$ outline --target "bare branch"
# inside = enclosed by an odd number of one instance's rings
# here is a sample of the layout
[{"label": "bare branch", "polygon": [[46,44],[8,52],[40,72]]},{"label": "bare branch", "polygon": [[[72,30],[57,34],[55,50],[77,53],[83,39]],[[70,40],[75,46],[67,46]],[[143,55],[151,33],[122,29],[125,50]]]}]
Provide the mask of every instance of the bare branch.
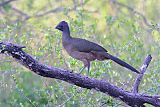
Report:
[{"label": "bare branch", "polygon": [[[77,4],[75,0],[73,0],[74,4],[74,6],[70,8],[65,8],[62,6],[60,6],[56,8],[50,10],[42,13],[41,14],[37,14],[33,17],[39,17],[47,15],[52,13],[63,12],[65,10],[69,12],[72,11],[74,11],[79,7],[86,4],[87,2],[78,3]],[[87,11],[90,12],[98,12],[96,11]],[[75,2],[74,3],[74,1],[75,1]]]},{"label": "bare branch", "polygon": [[30,18],[32,16],[30,16],[26,13],[25,13],[22,11],[14,7],[11,7],[13,11],[14,11],[21,15],[22,16],[24,16],[24,20],[26,20]]},{"label": "bare branch", "polygon": [[147,18],[141,13],[135,10],[134,8],[130,7],[129,6],[119,2],[116,0],[110,0],[111,2],[122,7],[124,7],[130,11],[142,17],[143,20],[146,26],[150,27],[157,30],[158,31],[160,31],[159,26],[155,25],[152,25],[152,24],[148,22]]},{"label": "bare branch", "polygon": [[80,75],[72,72],[72,71],[48,66],[40,63],[33,58],[29,54],[25,53],[22,49],[19,48],[19,46],[11,43],[2,43],[4,42],[0,43],[0,54],[7,54],[11,56],[23,65],[35,73],[44,77],[53,78],[65,81],[67,82],[83,88],[92,89],[105,93],[115,98],[119,99],[124,102],[128,105],[134,107],[144,107],[144,103],[147,103],[158,107],[159,105],[160,107],[160,99],[157,98],[157,97],[145,95],[143,94],[135,94],[131,92],[126,91],[105,81],[101,80],[98,80],[94,78],[88,78],[90,77]]},{"label": "bare branch", "polygon": [[74,6],[74,10],[78,9],[77,8],[77,0],[72,0]]},{"label": "bare branch", "polygon": [[[63,12],[65,9],[65,8],[60,6],[61,7],[58,7],[54,9],[52,9],[43,13],[35,15],[35,17],[39,17],[52,13]],[[71,9],[66,9],[68,11],[72,11],[75,10],[75,6],[77,8],[79,6],[81,6],[81,4],[75,4],[74,7],[70,8]]]},{"label": "bare branch", "polygon": [[[62,6],[57,7],[53,9],[46,11],[44,11],[44,8],[39,10],[39,11],[35,13],[32,15],[30,15],[15,7],[11,6],[11,8],[12,10],[20,15],[22,19],[17,19],[16,22],[19,21],[25,22],[25,21],[30,19],[31,18],[36,18],[41,17],[54,13],[62,12],[66,11],[67,12],[76,11],[77,8],[82,6],[83,5],[87,3],[87,2],[78,3],[74,2],[76,0],[73,0],[74,4],[75,5],[69,8],[66,8]],[[98,11],[96,10],[92,11],[88,10],[84,10],[91,13],[94,13]],[[12,1],[17,1],[15,0],[9,0],[8,3]],[[44,6],[47,7],[47,6],[48,5]]]},{"label": "bare branch", "polygon": [[63,7],[57,7],[57,8],[50,10],[40,14],[35,15],[35,17],[39,17],[44,16],[51,13],[55,13],[64,11],[65,8]]},{"label": "bare branch", "polygon": [[9,3],[14,1],[18,1],[16,0],[7,0],[9,1],[5,1],[1,3],[0,2],[0,7],[3,6],[4,6]]},{"label": "bare branch", "polygon": [[[25,18],[21,21],[25,21],[33,17],[41,17],[52,13],[63,12],[65,9],[64,7],[59,7],[49,10],[45,12],[40,13],[40,11],[38,12],[33,15],[31,15],[31,16],[26,13],[25,13],[22,11],[14,7],[11,7],[13,11],[14,11],[24,17]],[[69,9],[66,9],[68,12],[73,11],[74,11],[74,7],[73,7]],[[78,4],[76,5],[77,7],[81,5],[82,4]],[[93,10],[93,12],[94,12],[94,11]]]},{"label": "bare branch", "polygon": [[148,55],[144,61],[144,62],[140,69],[141,74],[138,75],[134,83],[133,88],[133,93],[137,94],[138,93],[138,89],[141,81],[144,75],[144,73],[145,73],[148,66],[151,61],[152,58],[151,55]]}]

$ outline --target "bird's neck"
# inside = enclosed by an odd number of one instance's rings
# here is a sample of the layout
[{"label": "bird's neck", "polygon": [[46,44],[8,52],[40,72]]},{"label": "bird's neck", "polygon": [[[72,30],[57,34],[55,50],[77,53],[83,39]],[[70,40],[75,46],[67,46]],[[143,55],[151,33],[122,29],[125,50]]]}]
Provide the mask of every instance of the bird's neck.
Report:
[{"label": "bird's neck", "polygon": [[66,27],[66,29],[64,29],[62,36],[62,41],[65,42],[69,42],[72,37],[70,36],[70,32],[69,27]]}]

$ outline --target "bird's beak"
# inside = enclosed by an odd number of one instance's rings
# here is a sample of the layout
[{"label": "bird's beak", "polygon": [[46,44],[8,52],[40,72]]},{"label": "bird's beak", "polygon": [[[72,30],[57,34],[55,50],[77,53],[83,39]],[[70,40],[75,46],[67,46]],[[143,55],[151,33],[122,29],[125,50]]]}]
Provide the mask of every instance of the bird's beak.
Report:
[{"label": "bird's beak", "polygon": [[55,29],[59,29],[58,25],[57,27],[56,25]]},{"label": "bird's beak", "polygon": [[61,26],[58,25],[54,28],[60,30],[61,32],[62,30]]}]

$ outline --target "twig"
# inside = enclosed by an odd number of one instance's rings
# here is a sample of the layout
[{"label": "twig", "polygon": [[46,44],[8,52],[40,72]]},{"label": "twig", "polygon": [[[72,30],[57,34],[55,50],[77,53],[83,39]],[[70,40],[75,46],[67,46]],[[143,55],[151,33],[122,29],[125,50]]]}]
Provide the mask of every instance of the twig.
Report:
[{"label": "twig", "polygon": [[16,0],[7,0],[9,1],[5,1],[1,3],[0,2],[0,7],[3,6],[4,6],[9,3],[14,1],[18,1]]},{"label": "twig", "polygon": [[144,61],[144,62],[140,69],[141,74],[138,75],[134,83],[133,88],[133,93],[137,94],[138,92],[138,88],[143,77],[145,72],[146,72],[146,70],[148,66],[151,61],[152,58],[151,55],[148,55]]},{"label": "twig", "polygon": [[[64,12],[66,9],[66,12],[76,11],[77,8],[87,3],[88,2],[81,2],[83,3],[79,3],[73,4],[75,5],[69,8],[66,8],[62,6],[60,6],[50,10],[42,12],[44,10],[41,9],[37,12],[32,15],[30,15],[15,7],[11,6],[11,9],[15,12],[19,14],[21,17],[22,15],[22,20],[20,20],[20,21],[24,22],[30,19],[31,18],[37,18],[41,17],[54,13],[60,12]],[[92,11],[92,13],[95,12],[93,13],[97,12],[95,9],[95,11],[84,10],[91,13]],[[12,1],[17,1],[15,0],[10,0],[7,2],[3,3],[4,4],[6,4]],[[19,21],[19,19],[17,19],[16,22]],[[0,5],[2,5],[2,3],[1,4]]]},{"label": "twig", "polygon": [[[12,10],[24,17],[25,18],[21,21],[25,21],[31,18],[35,17],[36,18],[44,16],[52,13],[62,12],[66,9],[65,8],[60,6],[56,8],[49,10],[45,12],[39,13],[40,11],[35,13],[34,15],[29,15],[26,13],[25,13],[22,11],[16,8],[11,6]],[[71,8],[66,10],[69,11],[67,12],[74,11],[74,7]],[[78,4],[76,5],[77,7],[81,5],[82,4]],[[94,11],[93,10],[93,12],[94,12]]]},{"label": "twig", "polygon": [[[50,10],[40,14],[37,14],[33,17],[39,17],[44,16],[48,14],[60,12],[62,12],[66,9],[68,11],[74,11],[76,6],[77,9],[77,7],[83,5],[81,4],[75,4],[74,7],[72,7],[69,9],[62,7],[61,6]],[[83,4],[85,4],[84,2]]]},{"label": "twig", "polygon": [[129,6],[119,2],[116,0],[110,0],[111,2],[122,7],[124,7],[130,11],[142,17],[143,20],[146,26],[150,27],[158,31],[160,31],[160,30],[159,26],[155,25],[152,24],[148,22],[147,18],[141,13],[135,10],[134,8],[130,7]]},{"label": "twig", "polygon": [[24,20],[28,20],[31,16],[30,16],[26,13],[25,13],[22,11],[16,8],[11,6],[12,10],[16,12],[22,16],[24,16]]},{"label": "twig", "polygon": [[58,7],[54,9],[52,9],[43,13],[37,14],[33,17],[39,17],[44,16],[51,13],[55,13],[64,11],[65,8],[63,7]]}]

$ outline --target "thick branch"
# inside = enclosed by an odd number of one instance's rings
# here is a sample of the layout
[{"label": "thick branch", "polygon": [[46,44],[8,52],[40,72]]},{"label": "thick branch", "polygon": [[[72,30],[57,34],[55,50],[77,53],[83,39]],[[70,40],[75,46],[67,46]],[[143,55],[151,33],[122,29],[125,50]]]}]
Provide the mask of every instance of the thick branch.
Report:
[{"label": "thick branch", "polygon": [[146,70],[148,66],[151,61],[152,58],[151,55],[148,55],[145,60],[143,64],[140,69],[141,74],[138,75],[134,83],[133,89],[133,93],[136,93],[134,94],[138,93],[138,88],[143,77]]},{"label": "thick branch", "polygon": [[7,54],[11,56],[18,61],[23,65],[28,68],[35,73],[44,77],[46,77],[53,78],[65,81],[83,88],[92,89],[96,89],[94,90],[100,91],[109,95],[115,98],[117,98],[121,100],[127,104],[133,107],[144,107],[144,105],[142,104],[147,103],[156,106],[160,106],[160,99],[154,96],[150,96],[142,94],[135,94],[124,90],[107,82],[102,80],[98,80],[93,78],[89,78],[89,77],[76,74],[71,71],[58,68],[52,67],[45,65],[42,64],[37,61],[28,54],[23,51],[21,46],[16,45],[9,43],[0,43],[0,53],[3,54]]}]

